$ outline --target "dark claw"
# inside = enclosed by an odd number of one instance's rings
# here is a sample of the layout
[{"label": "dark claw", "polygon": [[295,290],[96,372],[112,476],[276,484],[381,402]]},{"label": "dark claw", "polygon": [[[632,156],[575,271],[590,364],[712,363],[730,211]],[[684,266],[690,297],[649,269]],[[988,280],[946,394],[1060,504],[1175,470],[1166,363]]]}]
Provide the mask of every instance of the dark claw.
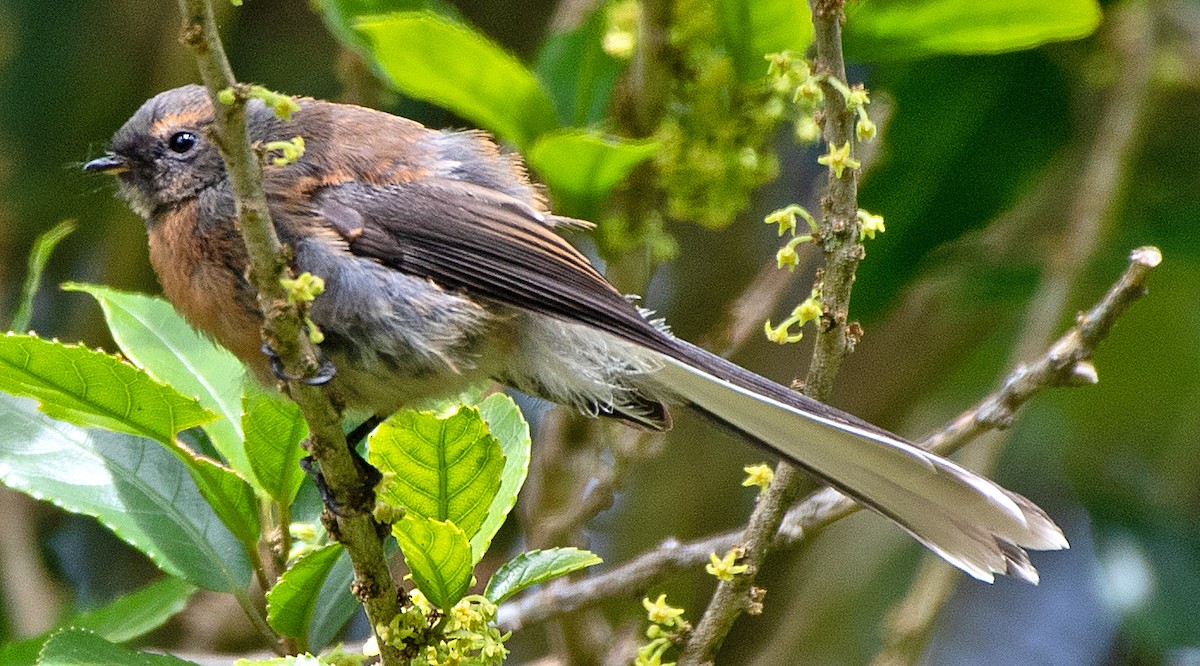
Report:
[{"label": "dark claw", "polygon": [[336,367],[328,359],[322,358],[317,372],[314,376],[304,377],[291,375],[286,372],[278,355],[268,343],[264,342],[261,348],[262,353],[268,357],[272,373],[279,379],[286,382],[291,381],[298,381],[307,385],[316,386],[328,383],[336,374]]}]

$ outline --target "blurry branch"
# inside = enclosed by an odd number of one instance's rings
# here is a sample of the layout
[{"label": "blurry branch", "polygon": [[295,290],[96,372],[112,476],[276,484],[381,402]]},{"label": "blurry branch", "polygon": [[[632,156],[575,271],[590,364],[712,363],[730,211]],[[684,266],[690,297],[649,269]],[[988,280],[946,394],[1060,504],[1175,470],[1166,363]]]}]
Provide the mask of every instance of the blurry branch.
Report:
[{"label": "blurry branch", "polygon": [[[859,239],[857,192],[859,173],[858,166],[830,172],[822,202],[819,241],[824,254],[824,267],[819,276],[823,316],[803,390],[807,396],[827,402],[843,360],[852,352],[858,334],[847,318],[856,269],[864,254]],[[750,606],[753,582],[773,545],[786,511],[798,491],[801,471],[784,461],[777,464],[772,483],[760,496],[737,543],[745,573],[720,581],[704,613],[683,648],[678,663],[687,666],[711,663],[738,616]],[[809,0],[814,29],[814,72],[823,76],[821,85],[826,101],[823,114],[823,138],[830,151],[844,147],[856,157],[859,153],[854,130],[855,112],[844,102],[840,90],[829,82],[834,78],[848,89],[842,46],[841,31],[843,0]],[[729,548],[710,550],[721,555]]]},{"label": "blurry branch", "polygon": [[[1078,318],[1076,325],[1031,364],[1018,367],[999,388],[918,445],[941,455],[949,455],[983,432],[1008,426],[1018,408],[1040,391],[1051,387],[1076,386],[1095,382],[1095,372],[1090,360],[1098,344],[1105,339],[1114,322],[1146,292],[1145,283],[1150,271],[1161,262],[1161,253],[1154,247],[1141,247],[1131,253],[1129,266],[1098,303]],[[655,582],[675,572],[703,565],[712,552],[722,553],[741,541],[742,531],[732,531],[689,542],[668,541],[622,565],[585,579],[553,584],[501,606],[498,621],[504,630],[517,630],[613,597],[637,595]],[[840,493],[828,488],[813,493],[787,512],[771,544],[775,548],[793,546],[809,535],[856,511],[861,507]]]},{"label": "blurry branch", "polygon": [[[260,160],[249,140],[246,122],[246,87],[236,82],[222,46],[214,18],[211,0],[178,0],[183,19],[181,41],[192,49],[214,108],[213,140],[221,151],[234,194],[239,230],[244,240],[250,264],[249,279],[258,292],[258,302],[264,316],[264,338],[279,356],[287,373],[293,377],[312,377],[321,367],[318,349],[303,333],[302,321],[296,306],[288,302],[288,295],[280,280],[288,276],[287,254],[276,235],[263,190]],[[309,452],[319,466],[334,501],[346,508],[345,515],[335,516],[335,532],[349,554],[355,570],[354,592],[366,609],[372,628],[389,622],[397,613],[398,598],[375,522],[369,511],[358,510],[351,496],[363,483],[342,431],[341,415],[323,389],[298,380],[288,381],[288,393],[300,407],[310,428]],[[400,651],[379,640],[384,664],[400,664]],[[225,89],[235,92],[233,103],[224,105],[218,97]],[[250,608],[246,612],[272,636],[261,615]]]},{"label": "blurry branch", "polygon": [[[1046,344],[1068,303],[1072,287],[1091,260],[1104,237],[1106,224],[1115,217],[1130,157],[1137,145],[1138,129],[1145,114],[1155,51],[1154,25],[1144,3],[1127,2],[1108,13],[1107,46],[1121,66],[1108,105],[1100,119],[1060,235],[1048,244],[1044,275],[1027,316],[1023,332],[1012,352],[1013,366],[1034,355]],[[907,595],[891,609],[884,629],[883,646],[874,659],[874,666],[894,666],[917,663],[924,651],[940,610],[949,600],[961,578],[959,572],[926,553]],[[964,465],[985,474],[995,466],[1005,441],[998,435],[963,458]],[[1096,371],[1085,358],[1058,368],[1060,383],[1094,383],[1097,379]],[[974,428],[983,419],[1006,425],[1014,418],[1010,404],[988,404],[980,417],[960,425]],[[1102,320],[1077,328],[1080,336],[1104,335],[1112,321]],[[1144,249],[1135,251],[1133,261],[1155,266],[1161,259],[1156,250]],[[1079,343],[1066,339],[1050,351],[1053,355],[1062,344],[1078,349]],[[1037,378],[1017,376],[1014,383],[1027,386]]]}]

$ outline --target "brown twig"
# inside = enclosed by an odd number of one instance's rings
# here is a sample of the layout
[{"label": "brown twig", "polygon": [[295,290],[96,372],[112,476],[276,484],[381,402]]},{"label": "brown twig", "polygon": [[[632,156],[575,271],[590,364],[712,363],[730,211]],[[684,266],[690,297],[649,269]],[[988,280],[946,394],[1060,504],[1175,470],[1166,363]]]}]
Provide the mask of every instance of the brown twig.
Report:
[{"label": "brown twig", "polygon": [[[803,391],[817,400],[827,400],[842,362],[853,349],[854,339],[848,318],[850,298],[857,266],[864,253],[858,239],[857,200],[858,168],[847,168],[838,175],[831,171],[826,192],[822,198],[821,240],[825,266],[820,279],[823,315]],[[711,663],[737,617],[746,609],[751,587],[774,542],[782,520],[797,491],[801,473],[789,463],[777,464],[773,482],[761,495],[739,540],[745,573],[719,583],[704,613],[682,650],[678,663],[688,666]],[[814,29],[815,71],[822,76],[822,88],[826,101],[823,132],[826,145],[832,148],[849,147],[855,155],[854,115],[830,79],[847,82],[841,42],[842,0],[810,0]]]},{"label": "brown twig", "polygon": [[[233,104],[224,104],[217,98],[222,90],[244,90],[235,80],[221,43],[210,0],[178,0],[183,18],[182,41],[195,52],[196,60],[214,107],[213,139],[222,154],[234,194],[240,232],[244,240],[250,262],[249,279],[258,292],[258,302],[264,316],[264,338],[279,356],[287,373],[295,377],[312,376],[320,366],[319,352],[302,332],[302,320],[295,305],[290,304],[280,280],[288,276],[287,254],[275,233],[262,186],[261,166],[247,134],[244,94],[238,95]],[[318,464],[334,500],[346,508],[354,506],[349,495],[363,483],[343,434],[341,415],[323,389],[292,380],[287,384],[290,397],[299,405],[312,433],[308,450]],[[398,599],[374,519],[368,512],[335,517],[338,536],[350,556],[355,572],[354,592],[364,606],[373,627],[388,623],[397,613]],[[380,640],[384,664],[400,664],[399,651]]]},{"label": "brown twig", "polygon": [[[939,431],[922,441],[919,446],[942,455],[949,455],[985,431],[1006,427],[1017,409],[1045,388],[1092,383],[1095,375],[1090,360],[1116,320],[1146,292],[1145,285],[1149,272],[1162,261],[1158,248],[1142,246],[1131,253],[1129,266],[1101,300],[1078,319],[1075,325],[1034,362],[1016,369],[995,392],[991,393]],[[714,535],[692,542],[669,541],[613,569],[580,580],[549,585],[501,606],[498,620],[503,629],[514,631],[613,597],[639,594],[657,581],[673,573],[703,565],[711,552],[725,552],[741,539],[741,530]],[[836,491],[826,488],[812,494],[788,511],[771,546],[778,548],[796,545],[805,537],[859,510],[858,504]]]}]

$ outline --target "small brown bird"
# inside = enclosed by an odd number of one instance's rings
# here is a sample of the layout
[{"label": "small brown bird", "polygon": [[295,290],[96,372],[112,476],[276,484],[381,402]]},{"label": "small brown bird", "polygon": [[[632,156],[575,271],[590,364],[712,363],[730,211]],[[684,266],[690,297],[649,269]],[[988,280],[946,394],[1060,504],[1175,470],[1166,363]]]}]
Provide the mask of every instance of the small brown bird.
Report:
[{"label": "small brown bird", "polygon": [[[554,232],[583,223],[551,214],[515,155],[503,154],[484,133],[431,130],[411,120],[360,107],[299,98],[299,110],[286,122],[256,100],[248,106],[251,140],[264,143],[303,137],[305,152],[295,163],[265,166],[264,189],[280,239],[294,249],[294,269],[323,277],[327,290],[312,303],[311,317],[326,337],[320,349],[338,369],[330,385],[347,404],[383,416],[428,398],[452,395],[472,384],[489,379],[592,415],[615,416],[645,429],[669,429],[668,404],[686,404],[773,450],[897,524],[949,562],[982,581],[1002,572],[1035,583],[1038,575],[1023,549],[1066,549],[1063,532],[1032,502],[880,428],[788,389],[672,336],[608,283],[587,259]],[[151,260],[168,299],[190,322],[231,350],[264,381],[272,381],[270,364],[260,350],[260,316],[253,289],[245,279],[246,255],[234,223],[234,203],[221,156],[207,135],[214,111],[204,88],[189,85],[154,96],[114,135],[110,154],[88,163],[84,169],[117,175],[120,194],[148,226]]]}]

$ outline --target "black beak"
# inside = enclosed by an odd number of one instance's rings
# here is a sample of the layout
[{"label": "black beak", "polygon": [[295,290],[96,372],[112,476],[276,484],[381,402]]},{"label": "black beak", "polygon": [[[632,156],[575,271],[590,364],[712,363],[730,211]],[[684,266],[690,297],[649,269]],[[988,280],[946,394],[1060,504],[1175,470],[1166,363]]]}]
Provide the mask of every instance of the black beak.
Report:
[{"label": "black beak", "polygon": [[129,167],[125,159],[112,153],[109,153],[102,157],[89,161],[83,166],[83,170],[87,172],[98,172],[116,175],[128,171]]}]

